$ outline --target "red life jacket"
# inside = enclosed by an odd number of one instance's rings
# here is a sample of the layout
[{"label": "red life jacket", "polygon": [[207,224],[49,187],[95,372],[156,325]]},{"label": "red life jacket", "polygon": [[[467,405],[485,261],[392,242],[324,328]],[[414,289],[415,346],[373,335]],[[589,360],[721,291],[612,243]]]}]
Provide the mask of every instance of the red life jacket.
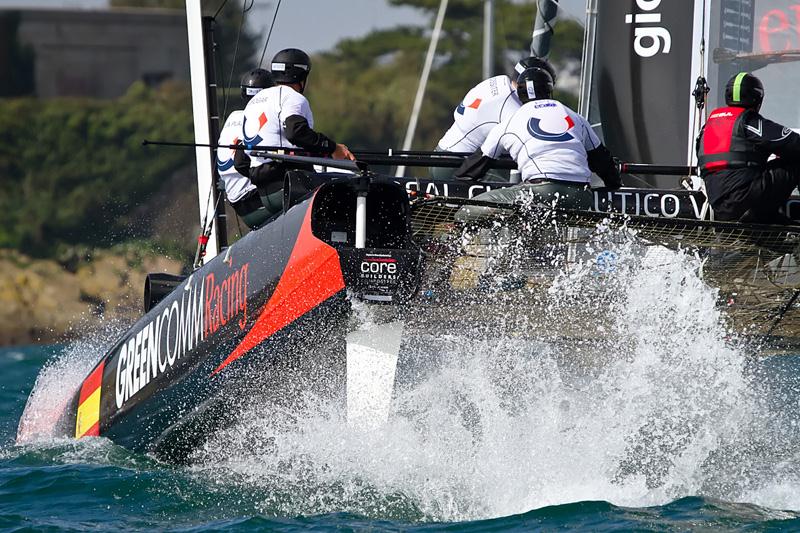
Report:
[{"label": "red life jacket", "polygon": [[752,143],[748,142],[744,135],[744,126],[742,118],[745,108],[739,107],[723,107],[714,110],[709,117],[704,128],[698,154],[698,161],[702,175],[722,170],[735,169],[749,167],[763,167],[764,163],[763,155],[759,154]]}]

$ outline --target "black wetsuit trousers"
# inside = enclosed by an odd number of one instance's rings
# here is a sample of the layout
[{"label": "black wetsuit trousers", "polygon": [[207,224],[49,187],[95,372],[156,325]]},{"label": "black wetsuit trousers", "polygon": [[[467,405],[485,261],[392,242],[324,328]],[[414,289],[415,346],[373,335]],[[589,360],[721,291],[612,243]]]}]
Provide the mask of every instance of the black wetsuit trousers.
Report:
[{"label": "black wetsuit trousers", "polygon": [[283,189],[286,172],[292,170],[298,169],[313,172],[314,168],[310,165],[303,165],[280,163],[272,161],[255,168],[250,168],[250,179],[257,187],[263,203],[271,216],[280,212],[283,207]]},{"label": "black wetsuit trousers", "polygon": [[[715,219],[725,221],[735,221],[740,220],[761,223],[779,223],[786,220],[779,212],[783,207],[794,189],[800,185],[800,164],[784,164],[774,161],[769,164],[767,170],[755,169],[745,169],[717,172],[706,177],[706,185],[711,205],[714,210]],[[750,174],[750,180],[742,180],[743,174]]]},{"label": "black wetsuit trousers", "polygon": [[262,225],[273,213],[267,210],[258,191],[253,190],[236,202],[231,204],[234,210],[250,229],[254,229]]}]

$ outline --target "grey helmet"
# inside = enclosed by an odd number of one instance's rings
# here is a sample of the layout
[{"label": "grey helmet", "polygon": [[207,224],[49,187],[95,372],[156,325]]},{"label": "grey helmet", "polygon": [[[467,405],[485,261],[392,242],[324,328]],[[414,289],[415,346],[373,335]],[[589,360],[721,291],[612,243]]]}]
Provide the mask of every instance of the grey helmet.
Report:
[{"label": "grey helmet", "polygon": [[534,56],[521,59],[515,66],[515,71],[517,76],[521,74],[525,69],[536,67],[546,70],[550,75],[554,85],[557,77],[555,70],[551,64],[546,59]]},{"label": "grey helmet", "polygon": [[517,78],[517,93],[521,102],[526,103],[533,100],[548,99],[552,98],[553,88],[553,81],[552,77],[547,70],[537,67],[532,67],[524,70]]},{"label": "grey helmet", "polygon": [[271,73],[265,69],[257,68],[250,71],[243,76],[241,82],[241,95],[244,100],[248,101],[260,91],[260,90],[274,86],[274,82]]}]

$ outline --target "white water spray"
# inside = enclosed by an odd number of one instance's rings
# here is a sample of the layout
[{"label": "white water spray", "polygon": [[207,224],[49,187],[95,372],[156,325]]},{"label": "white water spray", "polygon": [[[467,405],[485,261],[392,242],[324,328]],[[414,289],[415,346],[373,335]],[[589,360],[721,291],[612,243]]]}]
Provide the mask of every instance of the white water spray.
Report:
[{"label": "white water spray", "polygon": [[[800,446],[798,365],[787,358],[765,362],[753,359],[729,332],[716,305],[716,293],[698,278],[699,260],[691,254],[655,249],[644,254],[636,241],[616,234],[597,241],[587,260],[556,278],[546,302],[547,322],[590,331],[598,339],[563,342],[533,330],[477,339],[456,334],[415,336],[403,346],[420,362],[431,362],[395,392],[391,419],[380,428],[368,429],[348,425],[343,402],[306,394],[298,403],[254,397],[238,424],[214,436],[196,455],[195,475],[226,491],[232,484],[258,488],[258,507],[264,514],[283,516],[348,511],[372,517],[407,521],[424,520],[459,521],[509,515],[544,506],[584,500],[604,500],[627,506],[661,505],[682,496],[699,495],[784,509],[800,509]],[[20,423],[19,443],[47,441],[58,414],[115,335],[116,330],[73,345],[41,372]],[[361,308],[358,317],[368,327],[372,314]]]},{"label": "white water spray", "polygon": [[375,430],[349,427],[341,404],[307,397],[303,409],[292,413],[265,400],[256,401],[237,426],[217,435],[197,455],[199,475],[221,482],[262,486],[264,513],[283,515],[349,511],[377,517],[411,520],[463,521],[521,513],[539,507],[583,500],[604,500],[627,506],[659,505],[689,494],[800,510],[800,472],[795,465],[800,438],[789,403],[798,399],[796,379],[784,380],[781,396],[764,383],[762,363],[751,359],[726,328],[716,304],[716,292],[698,278],[699,260],[690,253],[656,250],[644,254],[635,240],[616,238],[598,242],[596,252],[611,251],[616,261],[611,269],[588,261],[557,278],[550,293],[549,314],[566,324],[588,314],[571,312],[578,306],[598,317],[578,326],[603,333],[601,341],[565,343],[510,335],[479,340],[451,335],[430,336],[403,349],[421,350],[416,359],[436,360],[438,365],[419,381],[396,390],[390,422]]},{"label": "white water spray", "polygon": [[21,445],[50,440],[54,437],[57,424],[67,405],[90,371],[113,342],[125,329],[123,324],[108,320],[101,329],[93,330],[80,340],[72,342],[65,350],[52,360],[48,361],[39,373],[20,420],[16,442]]}]

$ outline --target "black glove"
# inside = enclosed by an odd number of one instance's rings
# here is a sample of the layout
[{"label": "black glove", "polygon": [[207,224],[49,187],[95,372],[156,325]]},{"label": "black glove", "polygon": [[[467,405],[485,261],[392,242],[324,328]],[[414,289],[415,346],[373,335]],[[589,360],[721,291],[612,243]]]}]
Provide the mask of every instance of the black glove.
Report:
[{"label": "black glove", "polygon": [[603,181],[606,187],[612,189],[619,188],[622,184],[620,176],[620,164],[618,159],[614,158],[609,150],[601,143],[598,147],[587,152],[587,157],[589,169],[597,174]]},{"label": "black glove", "polygon": [[479,181],[484,176],[491,166],[493,159],[484,155],[479,148],[469,156],[464,159],[460,167],[454,172],[454,177],[459,180],[474,183]]},{"label": "black glove", "polygon": [[603,178],[603,181],[606,187],[610,189],[619,189],[622,185],[622,181],[620,176],[618,173],[614,173]]}]

